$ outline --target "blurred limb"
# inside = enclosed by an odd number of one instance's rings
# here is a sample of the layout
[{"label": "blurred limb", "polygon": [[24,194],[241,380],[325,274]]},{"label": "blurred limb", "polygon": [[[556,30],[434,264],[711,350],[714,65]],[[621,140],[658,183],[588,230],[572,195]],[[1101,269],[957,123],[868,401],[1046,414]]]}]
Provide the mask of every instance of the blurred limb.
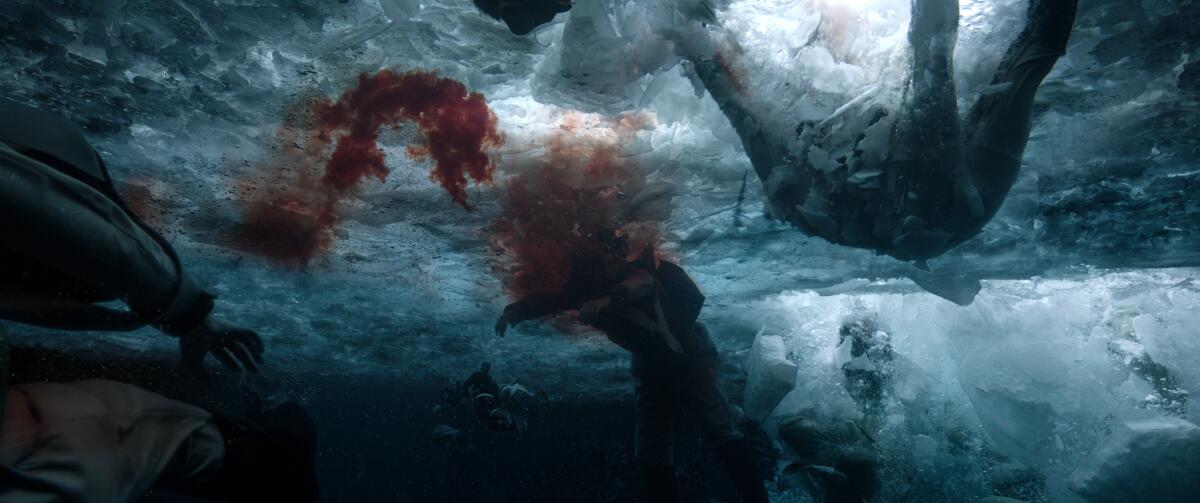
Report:
[{"label": "blurred limb", "polygon": [[977,101],[968,113],[964,126],[965,148],[965,169],[981,200],[982,212],[980,226],[995,215],[1016,179],[1032,125],[1032,109],[1037,90],[1058,60],[1066,51],[1079,0],[1030,0],[1025,28],[1007,50],[986,92]]},{"label": "blurred limb", "polygon": [[762,109],[746,93],[745,69],[740,67],[743,51],[731,33],[719,24],[708,2],[683,2],[686,6],[677,12],[674,24],[663,32],[663,36],[673,43],[677,52],[686,62],[687,67],[714,99],[737,133],[757,175],[768,190],[768,199],[786,215],[786,209],[802,202],[810,184],[807,176],[795,176],[795,170],[777,168],[786,165],[788,154],[785,138],[770,130],[767,111]]},{"label": "blurred limb", "polygon": [[953,70],[953,55],[956,43],[959,9],[957,0],[914,0],[911,4],[911,18],[908,35],[909,59],[903,98],[891,133],[884,185],[887,201],[879,209],[877,215],[888,221],[888,227],[900,229],[890,244],[920,258],[940,254],[951,235],[937,225],[953,212],[961,198],[957,197],[956,180],[961,180],[961,137]]},{"label": "blurred limb", "polygon": [[[1016,178],[1030,130],[1033,100],[1039,86],[1066,48],[1078,0],[1032,0],[1023,32],[1009,48],[987,91],[972,108],[965,124],[960,122],[955,90],[953,58],[959,14],[957,0],[913,0],[909,36],[909,64],[902,101],[892,117],[866,96],[853,100],[823,123],[800,123],[794,136],[779,127],[771,101],[749,97],[739,63],[741,52],[732,35],[688,0],[681,1],[672,24],[663,31],[733,125],[766,192],[771,215],[837,244],[873,249],[903,260],[924,261],[938,256],[978,234],[997,211]],[[850,134],[889,123],[886,144],[859,158],[813,161],[809,150],[824,134]],[[842,111],[853,107],[870,119],[856,124]],[[836,170],[826,166],[832,161],[842,164]],[[884,157],[863,166],[872,155]]]}]

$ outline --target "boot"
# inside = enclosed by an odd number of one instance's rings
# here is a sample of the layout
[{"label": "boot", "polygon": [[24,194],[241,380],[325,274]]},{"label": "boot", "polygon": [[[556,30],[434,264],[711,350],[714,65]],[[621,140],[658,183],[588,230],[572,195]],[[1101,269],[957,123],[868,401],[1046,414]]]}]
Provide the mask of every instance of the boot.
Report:
[{"label": "boot", "polygon": [[673,466],[667,465],[663,466],[647,466],[642,468],[642,475],[648,501],[652,503],[676,503],[680,501],[678,487],[675,478],[675,471]]},{"label": "boot", "polygon": [[746,439],[737,439],[726,443],[720,447],[718,454],[739,495],[744,503],[768,503],[769,499],[764,485],[764,477],[759,467],[758,460],[753,449]]}]

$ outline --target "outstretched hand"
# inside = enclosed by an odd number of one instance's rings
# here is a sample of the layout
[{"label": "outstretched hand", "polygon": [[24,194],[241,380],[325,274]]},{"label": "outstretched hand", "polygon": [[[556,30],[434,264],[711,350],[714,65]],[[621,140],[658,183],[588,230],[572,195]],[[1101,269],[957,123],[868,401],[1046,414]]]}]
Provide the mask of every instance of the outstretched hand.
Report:
[{"label": "outstretched hand", "polygon": [[207,354],[211,354],[232,371],[238,372],[244,369],[254,372],[258,371],[257,365],[262,363],[263,342],[256,332],[210,316],[204,323],[192,331],[180,337],[180,350],[184,367],[202,377],[206,377],[207,373],[204,367],[204,359]]},{"label": "outstretched hand", "polygon": [[495,324],[495,332],[498,337],[504,337],[507,330],[511,324],[505,314],[501,314],[497,320]]}]

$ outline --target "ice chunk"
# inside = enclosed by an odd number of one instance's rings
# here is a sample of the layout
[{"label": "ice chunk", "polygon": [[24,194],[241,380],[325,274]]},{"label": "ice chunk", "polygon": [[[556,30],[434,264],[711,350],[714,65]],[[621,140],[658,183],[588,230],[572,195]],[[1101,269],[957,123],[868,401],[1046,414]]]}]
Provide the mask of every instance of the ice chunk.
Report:
[{"label": "ice chunk", "polygon": [[1126,503],[1149,502],[1164,503],[1194,501],[1200,491],[1200,427],[1184,419],[1170,418],[1127,422],[1101,443],[1080,467],[1069,478],[1069,487],[1090,502],[1119,502]]},{"label": "ice chunk", "polygon": [[993,446],[1001,452],[1026,462],[1034,462],[1044,457],[1052,436],[1057,417],[1053,409],[1049,404],[1028,400],[1005,392],[987,389],[981,386],[977,386],[968,391],[968,395],[979,416],[981,424]]},{"label": "ice chunk", "polygon": [[747,416],[758,423],[765,420],[795,385],[797,366],[786,358],[787,351],[784,341],[781,336],[767,335],[760,331],[753,343],[744,363],[747,379],[743,408]]}]

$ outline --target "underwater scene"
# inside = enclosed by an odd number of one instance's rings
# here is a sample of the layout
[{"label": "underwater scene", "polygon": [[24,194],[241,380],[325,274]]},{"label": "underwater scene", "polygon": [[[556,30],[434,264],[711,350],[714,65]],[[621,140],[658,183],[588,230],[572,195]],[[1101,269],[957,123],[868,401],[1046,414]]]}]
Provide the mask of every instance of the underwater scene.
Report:
[{"label": "underwater scene", "polygon": [[1196,0],[4,0],[0,10],[0,503],[404,502],[1189,503],[1200,497],[1200,276],[1200,1]]}]

